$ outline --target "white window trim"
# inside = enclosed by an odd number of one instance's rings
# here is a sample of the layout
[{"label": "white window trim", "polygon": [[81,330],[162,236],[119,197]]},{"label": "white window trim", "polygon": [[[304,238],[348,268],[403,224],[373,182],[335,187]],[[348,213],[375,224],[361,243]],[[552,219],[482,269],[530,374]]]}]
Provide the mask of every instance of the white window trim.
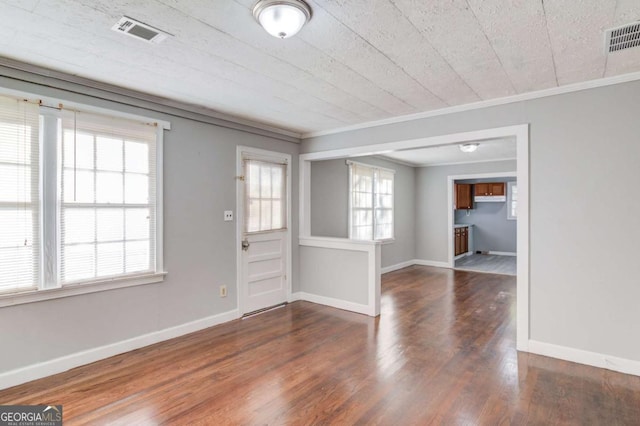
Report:
[{"label": "white window trim", "polygon": [[[31,287],[27,289],[0,293],[0,308],[4,307],[55,299],[116,289],[162,282],[167,273],[164,269],[163,256],[163,149],[164,129],[169,130],[171,127],[169,122],[141,116],[73,102],[64,102],[64,108],[74,109],[116,117],[156,124],[156,236],[156,272],[89,280],[63,286],[51,287],[50,281],[43,276],[39,287],[35,289]],[[41,104],[41,115],[47,116],[46,108],[58,108],[63,107],[63,101],[39,96],[35,94],[8,89],[0,88],[0,95],[17,96]],[[49,203],[57,203],[57,196],[55,201],[43,199],[45,194],[41,193],[43,208],[52,208]],[[43,161],[42,166],[44,174],[47,166]],[[46,219],[41,217],[42,226]],[[44,264],[42,274],[46,274]],[[41,244],[44,251],[44,240]],[[53,209],[58,207],[54,204]]]},{"label": "white window trim", "polygon": [[[395,222],[396,224],[395,215],[395,177],[396,171],[392,169],[376,166],[360,162],[350,160],[346,160],[346,164],[349,166],[348,181],[348,191],[349,195],[348,200],[348,235],[350,240],[357,241],[362,241],[353,239],[352,228],[352,171],[350,166],[353,164],[362,166],[377,170],[388,172],[394,174],[394,185],[392,197],[393,224],[392,229],[392,237],[383,239],[373,239],[370,241],[376,241],[386,245],[387,244],[395,243]],[[373,224],[372,235],[375,235],[375,228],[376,224],[375,219],[375,206],[372,208],[373,212]],[[375,198],[375,192],[371,191]]]},{"label": "white window trim", "polygon": [[20,292],[15,292],[0,294],[0,307],[12,306],[22,304],[73,296],[129,287],[162,282],[167,272],[158,272],[160,273],[145,274],[134,276],[121,277],[101,280],[87,281],[77,284],[70,284],[63,287],[51,288],[45,288]]},{"label": "white window trim", "polygon": [[513,216],[511,213],[512,209],[511,210],[512,198],[512,188],[515,184],[517,187],[517,181],[511,181],[507,182],[507,220],[517,220],[517,216]]}]

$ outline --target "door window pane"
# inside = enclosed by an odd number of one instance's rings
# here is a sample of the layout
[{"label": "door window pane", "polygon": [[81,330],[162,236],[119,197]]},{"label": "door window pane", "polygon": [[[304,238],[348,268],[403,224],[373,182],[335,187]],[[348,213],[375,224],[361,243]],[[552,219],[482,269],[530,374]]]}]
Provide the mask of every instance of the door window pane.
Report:
[{"label": "door window pane", "polygon": [[281,164],[255,160],[244,159],[245,179],[245,233],[260,232],[283,229],[286,227],[286,164]]}]

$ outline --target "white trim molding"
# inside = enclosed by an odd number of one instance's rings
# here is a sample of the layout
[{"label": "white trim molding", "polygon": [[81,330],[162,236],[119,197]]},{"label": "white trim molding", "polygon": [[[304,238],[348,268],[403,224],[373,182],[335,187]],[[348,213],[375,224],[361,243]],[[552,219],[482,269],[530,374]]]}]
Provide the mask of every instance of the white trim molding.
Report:
[{"label": "white trim molding", "polygon": [[381,274],[385,274],[391,272],[405,268],[415,265],[416,260],[407,260],[409,261],[401,262],[396,264],[381,268]]},{"label": "white trim molding", "polygon": [[609,355],[542,342],[533,340],[530,340],[528,345],[530,353],[556,358],[572,362],[610,370],[622,373],[640,376],[640,361],[627,359]]},{"label": "white trim molding", "polygon": [[245,305],[243,283],[243,260],[242,241],[244,237],[244,204],[245,200],[244,191],[244,171],[243,158],[248,158],[279,162],[284,160],[286,167],[286,234],[285,238],[286,262],[286,301],[291,300],[293,271],[292,240],[292,184],[292,156],[283,152],[267,150],[246,146],[238,145],[236,149],[236,229],[235,233],[236,241],[236,274],[237,304],[240,315],[245,314]]},{"label": "white trim molding", "polygon": [[454,237],[453,233],[454,227],[454,209],[455,205],[454,194],[454,185],[456,180],[479,179],[513,177],[517,177],[517,171],[508,171],[506,172],[493,172],[457,175],[449,175],[447,178],[447,195],[448,199],[447,203],[448,233],[448,263],[447,267],[453,268],[456,259],[466,256],[467,253],[458,256],[454,256]]},{"label": "white trim molding", "polygon": [[489,251],[488,254],[491,255],[506,256],[510,256],[514,257],[517,256],[517,253],[513,252],[492,251]]},{"label": "white trim molding", "polygon": [[591,89],[640,80],[640,71],[626,74],[598,79],[546,89],[515,95],[438,109],[384,119],[366,122],[322,131],[302,133],[302,140],[306,139],[340,133],[398,123],[473,110],[519,102]]},{"label": "white trim molding", "polygon": [[450,268],[447,262],[429,260],[419,259],[415,259],[414,262],[415,265],[424,266],[429,266],[433,267],[446,268],[450,269]]},{"label": "white trim molding", "polygon": [[159,273],[142,274],[138,276],[131,276],[85,282],[81,284],[66,285],[58,288],[48,288],[17,293],[10,293],[0,294],[0,307],[11,306],[28,303],[61,298],[117,289],[129,287],[163,282],[166,272]]},{"label": "white trim molding", "polygon": [[[380,270],[381,258],[381,241],[362,241],[339,238],[317,237],[301,237],[299,239],[299,245],[302,246],[341,250],[358,251],[367,253],[367,284],[368,304],[364,305],[357,304],[347,301],[341,304],[334,301],[339,300],[317,295],[314,300],[324,300],[324,302],[315,302],[325,304],[343,309],[350,310],[348,306],[356,307],[354,312],[363,313],[370,316],[376,316],[380,315],[381,282],[381,274]],[[363,311],[363,306],[367,308]],[[309,295],[303,292],[302,294]],[[307,298],[306,300],[313,301]]]},{"label": "white trim molding", "polygon": [[391,272],[415,265],[420,266],[426,266],[451,269],[450,268],[447,262],[429,260],[421,259],[414,259],[407,261],[381,268],[381,273],[383,274]]},{"label": "white trim molding", "polygon": [[179,325],[99,347],[90,349],[40,363],[0,373],[0,389],[4,389],[34,380],[56,374],[84,365],[157,343],[178,337],[214,326],[237,319],[239,315],[237,310],[233,310]]},{"label": "white trim molding", "polygon": [[296,301],[305,300],[303,299],[302,298],[302,292],[295,292],[291,294],[288,300],[288,303],[292,303]]},{"label": "white trim molding", "polygon": [[[300,237],[311,237],[310,216],[311,202],[310,192],[311,184],[311,161],[356,157],[370,155],[375,156],[395,151],[435,146],[456,144],[500,138],[514,138],[517,150],[517,176],[519,193],[517,231],[518,238],[517,247],[517,350],[527,351],[529,339],[529,123],[435,136],[339,149],[301,154],[299,158],[300,164],[299,184],[300,196]],[[451,258],[446,262],[435,262],[420,260],[418,264],[448,268],[452,263]],[[449,217],[449,228],[452,229],[452,211]],[[451,197],[447,206],[448,211],[452,205]],[[418,118],[414,116],[403,121]]]},{"label": "white trim molding", "polygon": [[220,112],[209,108],[133,90],[42,67],[8,58],[0,57],[0,80],[18,81],[37,86],[45,86],[69,93],[77,94],[97,99],[105,100],[170,115],[178,116],[223,127],[269,137],[277,138],[288,142],[299,143],[301,134],[297,131]]},{"label": "white trim molding", "polygon": [[344,310],[365,315],[372,316],[371,313],[370,306],[333,298],[302,292],[297,293],[299,299],[297,300],[305,301],[322,305]]}]

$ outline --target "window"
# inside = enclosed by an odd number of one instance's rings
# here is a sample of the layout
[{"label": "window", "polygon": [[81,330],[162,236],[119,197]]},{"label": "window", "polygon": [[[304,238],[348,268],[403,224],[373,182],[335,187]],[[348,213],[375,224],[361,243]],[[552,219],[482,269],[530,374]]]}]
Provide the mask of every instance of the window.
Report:
[{"label": "window", "polygon": [[517,182],[513,181],[507,183],[507,209],[508,207],[507,216],[507,220],[517,220],[517,203],[518,195],[517,186]]},{"label": "window", "polygon": [[128,274],[153,271],[155,267],[155,190],[155,149],[156,131],[152,126],[86,113],[64,114],[62,121],[62,140],[60,178],[60,283],[67,283]]},{"label": "window", "polygon": [[19,100],[0,97],[0,292],[21,291],[36,288],[40,272],[39,239],[40,232],[39,203],[39,127],[38,106]]},{"label": "window", "polygon": [[156,126],[134,120],[79,111],[58,110],[39,106],[35,103],[0,97],[0,252],[0,294],[51,289],[63,289],[71,283],[75,289],[80,285],[137,278],[161,273],[159,209],[157,149],[163,132]]},{"label": "window", "polygon": [[286,164],[275,163],[250,159],[244,159],[246,193],[245,212],[245,232],[250,233],[286,229]]},{"label": "window", "polygon": [[370,166],[354,162],[348,161],[349,168],[350,184],[349,238],[359,240],[383,240],[394,239],[394,171]]}]

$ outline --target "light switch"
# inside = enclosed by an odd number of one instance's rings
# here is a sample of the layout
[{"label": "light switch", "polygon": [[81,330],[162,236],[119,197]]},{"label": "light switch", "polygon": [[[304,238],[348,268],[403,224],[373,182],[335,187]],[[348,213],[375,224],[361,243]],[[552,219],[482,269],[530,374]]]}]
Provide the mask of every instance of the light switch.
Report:
[{"label": "light switch", "polygon": [[233,221],[233,211],[224,211],[224,221]]}]

